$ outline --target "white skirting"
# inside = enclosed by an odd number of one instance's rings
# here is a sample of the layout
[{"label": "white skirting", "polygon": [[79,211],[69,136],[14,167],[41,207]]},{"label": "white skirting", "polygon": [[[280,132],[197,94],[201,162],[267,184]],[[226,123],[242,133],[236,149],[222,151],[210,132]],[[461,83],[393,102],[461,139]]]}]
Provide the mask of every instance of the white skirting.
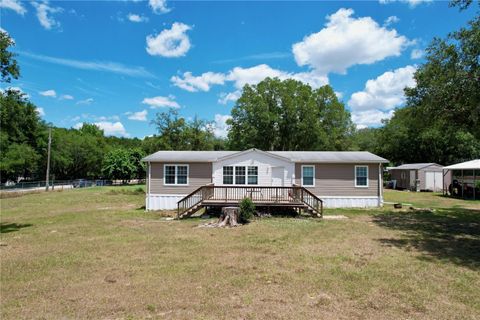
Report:
[{"label": "white skirting", "polygon": [[177,209],[177,202],[186,196],[186,195],[158,194],[151,194],[146,196],[146,210],[170,210]]},{"label": "white skirting", "polygon": [[323,202],[324,208],[358,208],[377,207],[382,206],[383,201],[380,197],[372,196],[374,197],[363,196],[365,197],[345,196],[318,196]]},{"label": "white skirting", "polygon": [[[318,196],[323,202],[324,208],[358,208],[377,207],[382,206],[383,202],[380,197],[361,197],[349,196],[351,197],[343,196]],[[146,196],[146,210],[172,210],[177,209],[177,202],[187,195],[156,194],[151,194]]]}]

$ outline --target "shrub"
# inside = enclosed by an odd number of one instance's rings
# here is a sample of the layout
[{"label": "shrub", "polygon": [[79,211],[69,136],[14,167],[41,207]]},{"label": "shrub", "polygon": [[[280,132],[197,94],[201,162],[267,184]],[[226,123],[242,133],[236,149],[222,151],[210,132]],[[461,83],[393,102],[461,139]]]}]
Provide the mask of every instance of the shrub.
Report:
[{"label": "shrub", "polygon": [[255,211],[255,205],[251,199],[249,198],[244,198],[240,203],[240,222],[244,223],[250,221],[248,220],[252,219]]}]

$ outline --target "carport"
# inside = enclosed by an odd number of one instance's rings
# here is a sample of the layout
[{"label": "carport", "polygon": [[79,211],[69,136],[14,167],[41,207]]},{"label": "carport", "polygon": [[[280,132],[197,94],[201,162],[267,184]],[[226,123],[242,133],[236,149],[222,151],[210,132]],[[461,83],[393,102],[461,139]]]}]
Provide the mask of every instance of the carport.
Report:
[{"label": "carport", "polygon": [[451,175],[451,179],[452,183],[448,185],[444,185],[443,194],[465,199],[480,200],[480,159],[473,160],[449,166],[443,168],[443,176]]}]

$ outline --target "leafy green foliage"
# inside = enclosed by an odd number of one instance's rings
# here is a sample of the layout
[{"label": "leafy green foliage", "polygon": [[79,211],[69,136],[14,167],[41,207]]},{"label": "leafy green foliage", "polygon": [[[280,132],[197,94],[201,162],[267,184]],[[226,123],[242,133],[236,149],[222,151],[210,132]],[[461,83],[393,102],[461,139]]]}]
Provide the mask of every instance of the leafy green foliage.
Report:
[{"label": "leafy green foliage", "polygon": [[381,152],[380,151],[379,139],[381,132],[381,128],[366,128],[360,129],[355,131],[352,136],[352,145],[351,149],[361,151],[369,151],[376,154]]},{"label": "leafy green foliage", "polygon": [[314,90],[308,85],[298,81],[267,78],[256,85],[245,85],[241,96],[232,111],[232,118],[229,122],[231,129],[228,135],[230,148],[239,150],[256,147],[265,150],[342,150],[348,148],[350,143],[349,137],[353,129],[349,113],[338,99],[330,85]]},{"label": "leafy green foliage", "polygon": [[15,45],[15,43],[11,37],[9,37],[8,33],[0,29],[0,72],[1,82],[5,82],[9,83],[13,77],[17,80],[20,74],[20,69],[17,62],[14,58],[15,54],[9,51],[8,52],[8,48]]},{"label": "leafy green foliage", "polygon": [[450,164],[480,157],[480,65],[479,61],[480,51],[480,19],[478,15],[467,27],[451,34],[445,40],[435,38],[427,49],[426,63],[419,67],[415,75],[416,87],[406,89],[407,104],[405,108],[396,111],[392,119],[387,121],[379,137],[379,153],[394,162],[437,162],[443,164]]},{"label": "leafy green foliage", "polygon": [[[473,0],[451,0],[449,4],[450,7],[458,7],[462,12],[462,10],[466,10],[473,2]],[[476,2],[479,4],[480,4],[478,1]]]},{"label": "leafy green foliage", "polygon": [[15,144],[10,145],[5,153],[2,153],[0,164],[0,170],[2,173],[2,179],[8,179],[15,180],[19,177],[28,177],[32,175],[37,169],[37,164],[39,159],[39,155],[32,147],[25,143],[21,144]]},{"label": "leafy green foliage", "polygon": [[248,197],[243,199],[240,203],[240,222],[245,223],[252,219],[255,212],[255,205],[253,201],[249,198]]},{"label": "leafy green foliage", "polygon": [[156,126],[159,135],[145,139],[146,151],[150,153],[160,150],[213,150],[221,145],[221,141],[214,136],[212,123],[202,120],[195,116],[193,120],[188,121],[182,117],[179,117],[178,112],[174,109],[169,109],[167,112],[157,113],[156,119],[151,122]]},{"label": "leafy green foliage", "polygon": [[124,182],[132,179],[138,170],[138,152],[132,152],[125,149],[114,149],[107,153],[105,156],[103,163],[102,171],[107,178],[114,179],[118,179],[124,181]]},{"label": "leafy green foliage", "polygon": [[40,154],[46,144],[45,125],[39,118],[35,106],[26,99],[25,95],[18,91],[14,90],[7,90],[0,93],[0,159],[1,163],[0,168],[0,174],[4,182],[7,179],[16,180],[18,177],[27,178],[35,174],[38,167],[38,162],[41,158]]}]

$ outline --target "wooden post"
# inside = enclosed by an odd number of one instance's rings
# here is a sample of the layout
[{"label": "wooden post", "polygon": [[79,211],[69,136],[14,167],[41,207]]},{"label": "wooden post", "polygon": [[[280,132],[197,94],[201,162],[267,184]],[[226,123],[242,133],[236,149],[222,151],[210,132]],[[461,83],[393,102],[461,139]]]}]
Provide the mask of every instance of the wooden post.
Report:
[{"label": "wooden post", "polygon": [[46,178],[46,191],[50,190],[49,189],[49,183],[50,167],[50,163],[51,145],[51,128],[50,126],[49,131],[48,146],[47,157],[47,161]]}]

